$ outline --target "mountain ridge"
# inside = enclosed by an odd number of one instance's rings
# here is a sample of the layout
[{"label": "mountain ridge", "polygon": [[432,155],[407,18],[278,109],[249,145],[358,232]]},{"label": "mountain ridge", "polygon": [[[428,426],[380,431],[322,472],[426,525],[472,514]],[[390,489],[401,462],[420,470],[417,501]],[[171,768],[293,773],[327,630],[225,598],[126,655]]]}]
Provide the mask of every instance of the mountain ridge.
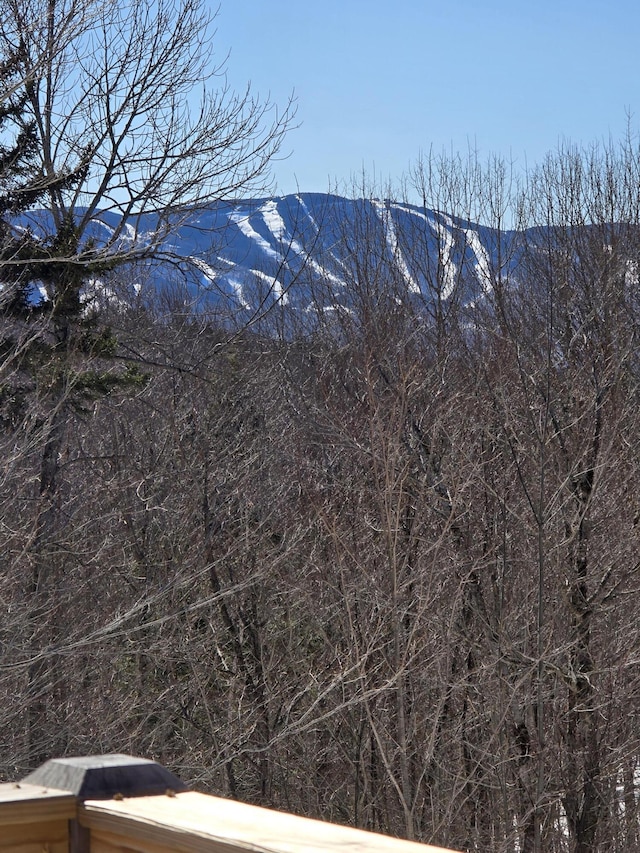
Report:
[{"label": "mountain ridge", "polygon": [[[184,210],[176,213],[176,223],[150,256],[155,265],[137,265],[135,275],[129,274],[134,292],[171,291],[174,304],[182,300],[186,311],[229,310],[251,314],[277,304],[296,310],[307,310],[311,305],[328,307],[348,306],[352,289],[366,278],[386,281],[413,298],[448,301],[458,297],[467,302],[490,292],[496,277],[511,269],[517,252],[518,232],[497,230],[440,211],[388,199],[369,198],[351,199],[334,194],[298,193],[290,195],[225,201],[197,211]],[[84,240],[105,246],[118,233],[117,247],[152,245],[160,221],[149,214],[124,220],[115,213],[106,211],[95,214]],[[41,210],[20,217],[19,226],[46,235],[50,222]]]}]

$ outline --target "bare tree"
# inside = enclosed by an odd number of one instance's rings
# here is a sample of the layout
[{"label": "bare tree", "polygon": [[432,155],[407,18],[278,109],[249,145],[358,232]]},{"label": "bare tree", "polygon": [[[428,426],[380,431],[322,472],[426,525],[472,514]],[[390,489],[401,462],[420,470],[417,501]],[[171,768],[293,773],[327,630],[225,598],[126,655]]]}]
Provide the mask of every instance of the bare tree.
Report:
[{"label": "bare tree", "polygon": [[[21,417],[1,434],[3,621],[0,696],[8,733],[2,768],[24,765],[38,750],[131,749],[163,758],[199,784],[234,796],[474,851],[577,853],[624,853],[637,847],[639,833],[637,704],[640,637],[634,606],[638,589],[638,301],[640,260],[637,151],[626,144],[594,153],[560,150],[518,187],[499,163],[467,175],[459,161],[415,177],[427,207],[410,221],[407,202],[372,202],[343,235],[348,250],[314,284],[318,310],[276,323],[235,335],[176,317],[157,324],[141,313],[119,315],[149,372],[133,393],[82,397],[79,376],[59,396],[77,428],[56,434],[53,489],[40,493],[53,371],[39,371],[31,419]],[[52,511],[54,535],[41,536],[42,597],[27,594],[42,513]],[[22,709],[31,703],[36,711],[30,733]]]},{"label": "bare tree", "polygon": [[[115,0],[9,0],[0,11],[0,56],[11,72],[0,95],[2,102],[20,106],[4,112],[3,132],[9,141],[28,135],[25,185],[9,212],[23,216],[19,222],[2,212],[3,251],[0,265],[2,341],[0,377],[7,426],[13,449],[9,458],[33,493],[19,524],[26,537],[7,570],[17,579],[26,562],[28,582],[23,588],[28,602],[21,637],[24,648],[40,649],[57,644],[61,636],[68,562],[64,549],[68,490],[62,474],[69,424],[80,422],[95,399],[117,390],[135,392],[145,383],[140,374],[116,356],[119,345],[91,299],[102,283],[136,261],[179,261],[165,241],[173,231],[207,205],[236,194],[264,188],[269,161],[277,151],[292,117],[290,104],[280,113],[247,91],[239,96],[228,89],[221,63],[212,63],[212,20],[202,0],[131,2]],[[58,682],[59,657],[26,652],[28,763],[38,763],[47,753],[48,684]],[[11,173],[0,174],[0,194],[6,199],[14,189]]]},{"label": "bare tree", "polygon": [[[28,114],[37,127],[40,172],[45,180],[69,172],[79,177],[71,190],[51,189],[46,206],[57,231],[71,216],[75,234],[66,259],[85,264],[108,255],[112,262],[155,256],[166,235],[187,215],[218,200],[263,188],[267,166],[279,148],[292,116],[290,105],[281,112],[256,98],[249,89],[241,95],[230,91],[224,76],[224,62],[211,61],[214,48],[211,16],[202,0],[130,2],[126,0],[11,0],[3,6],[0,50],[18,55],[28,100]],[[95,231],[102,213],[117,213],[118,219]]]}]

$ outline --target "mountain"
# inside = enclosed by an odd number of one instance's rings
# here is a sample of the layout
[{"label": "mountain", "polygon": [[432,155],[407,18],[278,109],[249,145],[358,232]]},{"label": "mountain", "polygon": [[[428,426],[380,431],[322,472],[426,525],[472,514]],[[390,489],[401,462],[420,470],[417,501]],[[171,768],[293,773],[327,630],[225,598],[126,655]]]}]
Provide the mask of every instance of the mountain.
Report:
[{"label": "mountain", "polygon": [[[517,261],[518,234],[488,228],[444,213],[404,203],[375,199],[348,199],[332,194],[298,194],[281,197],[224,202],[197,212],[182,211],[174,232],[160,245],[164,263],[137,267],[130,285],[133,294],[161,291],[171,310],[232,311],[252,316],[278,304],[295,312],[348,308],[358,288],[380,288],[416,299],[449,301],[455,298],[467,303],[490,292],[496,277],[510,272]],[[99,213],[85,235],[96,243],[108,243],[116,229],[123,231],[118,245],[150,243],[159,226],[157,220],[149,214],[123,223],[114,213]],[[19,224],[47,234],[48,224],[41,211],[22,218]]]},{"label": "mountain", "polygon": [[188,276],[188,299],[202,306],[227,302],[252,313],[276,302],[295,310],[307,310],[312,305],[329,309],[338,304],[348,306],[358,285],[394,287],[416,298],[449,300],[460,293],[466,301],[491,289],[502,256],[510,259],[507,266],[513,267],[518,235],[514,232],[503,233],[438,212],[408,204],[376,199],[351,199],[325,194],[298,194],[281,197],[221,204],[182,223],[173,240],[172,250],[179,256],[193,260],[199,275]]}]

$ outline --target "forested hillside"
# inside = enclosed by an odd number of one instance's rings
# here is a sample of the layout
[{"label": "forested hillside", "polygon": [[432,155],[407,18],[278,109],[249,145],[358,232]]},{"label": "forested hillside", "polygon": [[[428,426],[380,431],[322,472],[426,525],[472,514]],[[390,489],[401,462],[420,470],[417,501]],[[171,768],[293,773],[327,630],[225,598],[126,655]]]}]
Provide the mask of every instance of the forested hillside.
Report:
[{"label": "forested hillside", "polygon": [[46,755],[120,751],[153,756],[208,791],[464,848],[506,850],[540,830],[546,850],[631,850],[637,836],[638,497],[637,227],[601,224],[589,229],[550,225],[527,249],[513,281],[496,278],[493,293],[474,306],[414,301],[376,264],[352,271],[354,308],[281,338],[213,327],[200,318],[156,321],[150,312],[101,316],[118,335],[116,358],[136,367],[140,385],[78,398],[80,371],[57,396],[55,457],[49,452],[50,361],[43,362],[19,417],[4,398],[2,444],[2,642],[3,774],[19,776]]},{"label": "forested hillside", "polygon": [[[344,228],[341,277],[350,299],[341,309],[327,304],[336,282],[314,270],[311,310],[287,313],[281,302],[234,326],[201,312],[172,311],[165,297],[132,303],[100,296],[128,286],[160,243],[95,246],[74,204],[87,210],[91,170],[111,161],[120,193],[125,161],[105,157],[114,134],[43,173],[38,101],[29,76],[62,55],[45,51],[28,63],[5,46],[0,131],[16,121],[24,133],[3,138],[0,180],[0,706],[0,776],[17,779],[50,756],[122,752],[155,758],[203,790],[467,851],[634,851],[640,841],[638,699],[640,687],[640,623],[636,615],[640,564],[640,365],[638,359],[640,271],[640,151],[631,141],[595,151],[560,150],[519,184],[501,163],[432,162],[416,168],[412,187],[428,208],[491,228],[493,248],[479,277],[477,253],[461,251],[452,279],[450,233],[433,225],[426,243],[396,227],[397,244],[427,284],[413,292],[392,252],[383,220],[353,220]],[[44,203],[57,225],[47,241],[13,229],[11,217]],[[143,203],[156,200],[156,184],[139,178]],[[34,283],[46,297],[36,308],[26,295]],[[281,127],[265,137],[276,145]]]}]

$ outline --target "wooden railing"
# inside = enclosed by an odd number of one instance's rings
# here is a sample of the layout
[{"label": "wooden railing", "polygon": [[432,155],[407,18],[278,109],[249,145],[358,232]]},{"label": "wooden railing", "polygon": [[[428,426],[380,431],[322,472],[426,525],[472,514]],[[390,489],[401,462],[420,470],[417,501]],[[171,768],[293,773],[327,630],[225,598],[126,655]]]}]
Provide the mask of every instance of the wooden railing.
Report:
[{"label": "wooden railing", "polygon": [[0,784],[0,853],[229,853],[252,851],[256,853],[357,853],[364,851],[382,853],[446,853],[442,849],[351,828],[309,819],[190,791],[174,776],[155,762],[119,755],[51,760],[20,782]]}]

